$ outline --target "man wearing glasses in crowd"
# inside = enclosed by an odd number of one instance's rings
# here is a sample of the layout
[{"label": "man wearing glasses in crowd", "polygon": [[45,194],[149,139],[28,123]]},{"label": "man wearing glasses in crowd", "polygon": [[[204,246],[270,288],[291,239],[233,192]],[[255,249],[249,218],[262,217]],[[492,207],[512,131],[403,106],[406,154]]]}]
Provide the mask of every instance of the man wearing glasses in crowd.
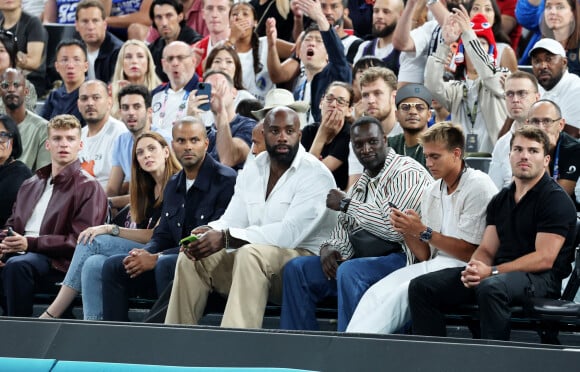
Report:
[{"label": "man wearing glasses in crowd", "polygon": [[63,40],[57,46],[55,67],[63,82],[62,86],[52,91],[46,100],[42,111],[41,116],[47,120],[61,114],[70,114],[75,116],[80,122],[83,127],[85,122],[78,108],[77,103],[79,96],[79,88],[85,80],[85,74],[88,69],[88,61],[86,48],[82,42],[73,38],[72,40]]},{"label": "man wearing glasses in crowd", "polygon": [[580,143],[570,135],[563,131],[567,121],[562,117],[562,113],[560,107],[552,101],[545,99],[541,99],[532,105],[529,112],[528,123],[543,130],[547,135],[550,141],[549,146],[549,150],[550,160],[548,168],[549,175],[565,190],[568,195],[572,195],[578,179],[580,175]]}]

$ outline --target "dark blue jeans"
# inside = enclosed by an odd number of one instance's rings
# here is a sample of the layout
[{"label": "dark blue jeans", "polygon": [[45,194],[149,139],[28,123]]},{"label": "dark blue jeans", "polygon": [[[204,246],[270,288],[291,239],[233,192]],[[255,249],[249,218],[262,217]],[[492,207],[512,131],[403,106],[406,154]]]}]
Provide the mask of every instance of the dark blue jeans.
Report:
[{"label": "dark blue jeans", "polygon": [[22,255],[16,255],[8,259],[1,273],[1,277],[5,300],[5,316],[31,317],[33,313],[33,306],[35,287],[50,273],[50,280],[56,279],[61,281],[65,274],[57,271],[51,268],[51,261],[48,256],[41,254],[28,252]]},{"label": "dark blue jeans", "polygon": [[154,270],[145,272],[132,280],[126,272],[123,263],[123,259],[128,256],[125,254],[110,256],[105,262],[102,269],[103,293],[103,320],[116,321],[129,321],[128,314],[129,307],[128,300],[132,293],[138,292],[140,294],[159,295],[169,284],[173,280],[177,258],[177,254],[160,255]]},{"label": "dark blue jeans", "polygon": [[337,330],[343,332],[346,328],[360,299],[369,287],[392,272],[406,265],[406,257],[404,253],[395,253],[387,256],[351,259],[346,261],[339,266],[336,280],[328,280],[323,272],[319,256],[299,257],[291,260],[284,266],[283,281],[283,295],[280,325],[281,329],[302,330],[318,330],[319,328],[316,317],[316,307],[319,302],[328,297],[338,296],[338,323]]}]

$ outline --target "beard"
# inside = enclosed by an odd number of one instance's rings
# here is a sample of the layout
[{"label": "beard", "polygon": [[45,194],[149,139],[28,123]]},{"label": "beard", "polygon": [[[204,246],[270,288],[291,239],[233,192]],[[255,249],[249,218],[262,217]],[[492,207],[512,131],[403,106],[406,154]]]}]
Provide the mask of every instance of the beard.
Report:
[{"label": "beard", "polygon": [[[7,95],[3,101],[3,102],[6,108],[10,109],[11,110],[15,110],[22,106],[24,102],[24,100],[19,98],[20,99],[14,99],[14,96],[12,95],[8,96]],[[13,98],[8,102],[5,101],[9,99],[11,99],[9,98]]]},{"label": "beard", "polygon": [[[271,159],[272,159],[284,166],[290,166],[294,159],[298,151],[299,147],[299,143],[297,143],[293,146],[289,145],[270,145],[266,142],[266,149]],[[276,150],[281,147],[288,147],[289,149],[288,153],[278,153]]]},{"label": "beard", "polygon": [[397,23],[398,22],[395,22],[391,24],[386,26],[385,28],[381,30],[377,30],[373,24],[372,31],[372,35],[375,37],[379,38],[383,38],[391,35],[394,31],[396,27]]}]

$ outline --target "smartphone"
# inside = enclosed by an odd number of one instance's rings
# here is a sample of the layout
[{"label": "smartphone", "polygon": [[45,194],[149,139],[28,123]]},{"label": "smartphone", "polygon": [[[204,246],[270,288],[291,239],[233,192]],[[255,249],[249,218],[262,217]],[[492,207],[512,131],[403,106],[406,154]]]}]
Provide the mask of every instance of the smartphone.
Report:
[{"label": "smartphone", "polygon": [[[209,101],[211,98],[211,84],[209,83],[200,82],[199,84],[198,82],[198,87],[196,92],[196,96],[205,95],[207,95]],[[210,109],[210,104],[209,102],[199,106],[199,109],[205,111],[209,111]]]},{"label": "smartphone", "polygon": [[191,235],[189,236],[184,238],[180,240],[179,245],[182,246],[183,246],[197,240],[198,238],[198,236],[196,235]]},{"label": "smartphone", "polygon": [[391,208],[398,209],[399,209],[394,203],[390,202],[388,202],[388,204]]},{"label": "smartphone", "polygon": [[12,228],[13,227],[8,227],[7,232],[7,236],[14,236],[15,234]]}]

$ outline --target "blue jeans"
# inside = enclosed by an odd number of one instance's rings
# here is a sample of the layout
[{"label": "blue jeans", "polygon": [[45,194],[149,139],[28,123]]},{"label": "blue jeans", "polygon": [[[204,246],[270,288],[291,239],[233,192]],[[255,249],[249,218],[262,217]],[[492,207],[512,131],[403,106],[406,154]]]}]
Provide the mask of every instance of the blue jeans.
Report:
[{"label": "blue jeans", "polygon": [[144,245],[134,241],[118,237],[103,234],[96,237],[91,244],[79,244],[76,248],[68,271],[62,284],[82,293],[84,320],[102,320],[102,282],[101,273],[103,264],[107,257],[117,254],[121,254],[129,252],[132,248],[140,248]]},{"label": "blue jeans", "polygon": [[103,319],[110,321],[129,321],[128,314],[129,306],[128,301],[130,296],[135,292],[149,296],[156,294],[158,297],[173,280],[178,254],[166,254],[159,256],[154,270],[144,272],[132,280],[126,272],[123,262],[126,255],[116,255],[108,258],[102,267],[102,275],[103,279],[102,283]]},{"label": "blue jeans", "polygon": [[295,330],[318,330],[319,328],[316,317],[316,304],[329,296],[338,296],[338,331],[344,332],[360,299],[369,287],[392,272],[406,265],[406,257],[404,253],[395,253],[387,256],[351,259],[346,261],[339,266],[336,280],[328,280],[322,270],[320,257],[316,256],[294,258],[285,265],[283,276],[283,295],[280,328]]}]

